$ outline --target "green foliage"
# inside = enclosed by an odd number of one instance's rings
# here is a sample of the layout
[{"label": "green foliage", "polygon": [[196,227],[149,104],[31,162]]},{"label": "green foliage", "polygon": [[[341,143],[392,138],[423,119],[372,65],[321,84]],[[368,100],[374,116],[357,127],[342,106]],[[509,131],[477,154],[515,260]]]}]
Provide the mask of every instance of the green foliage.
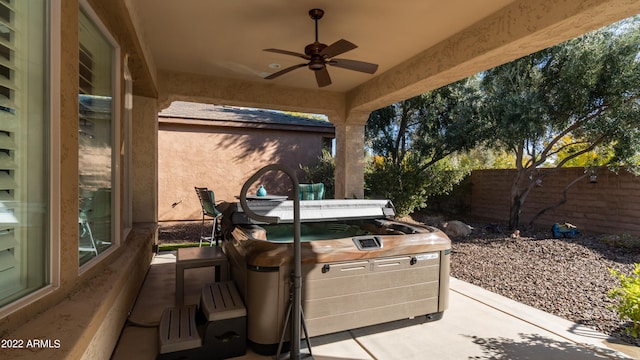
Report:
[{"label": "green foliage", "polygon": [[[602,166],[611,162],[613,155],[613,149],[609,146],[596,146],[591,150],[587,149],[589,143],[578,144],[576,140],[574,140],[572,134],[568,134],[558,140],[558,142],[552,147],[553,156],[551,161],[549,162],[551,166],[556,166],[560,161],[564,161],[564,166],[569,167],[585,167],[585,168]],[[580,152],[576,156],[572,156],[577,152]]]},{"label": "green foliage", "polygon": [[299,165],[304,174],[301,180],[302,183],[324,183],[325,194],[323,198],[328,199],[334,198],[335,190],[335,160],[329,151],[324,148],[317,164],[312,166],[305,166]]},{"label": "green foliage", "polygon": [[417,209],[426,207],[428,198],[434,196],[450,192],[455,184],[459,183],[470,171],[452,165],[448,160],[441,160],[422,170],[419,157],[408,154],[402,163],[396,165],[390,157],[375,156],[367,162],[365,173],[365,195],[369,197],[390,199],[393,203],[398,216],[403,216],[411,213]]},{"label": "green foliage", "polygon": [[484,146],[477,146],[477,147],[468,151],[454,154],[450,156],[451,158],[467,167],[469,167],[473,170],[486,169],[509,169],[514,168],[515,157],[510,153],[503,150],[489,148]]},{"label": "green foliage", "polygon": [[365,128],[365,136],[366,144],[373,154],[388,157],[398,166],[409,152],[420,159],[421,167],[425,168],[449,155],[462,150],[470,150],[482,139],[488,135],[489,123],[479,115],[481,95],[478,86],[480,80],[476,77],[471,77],[375,111],[370,116]]},{"label": "green foliage", "polygon": [[392,200],[399,215],[407,214],[418,208],[425,207],[428,197],[450,191],[453,185],[463,179],[470,167],[457,159],[446,160],[448,156],[457,152],[471,149],[485,136],[488,126],[478,112],[480,97],[477,77],[472,77],[375,111],[370,116],[365,128],[365,138],[368,149],[374,155],[372,160],[367,163],[365,171],[365,194],[372,197],[384,197]]},{"label": "green foliage", "polygon": [[640,333],[640,264],[636,264],[632,274],[628,276],[621,272],[615,269],[609,269],[610,274],[615,277],[620,281],[620,287],[612,289],[608,292],[608,297],[619,302],[614,307],[622,320],[630,320],[633,324],[625,330],[632,336],[637,338]]},{"label": "green foliage", "polygon": [[622,248],[627,249],[640,249],[640,237],[629,234],[623,234],[610,235],[606,235],[602,237],[602,242],[614,247]]},{"label": "green foliage", "polygon": [[519,59],[487,71],[483,75],[480,88],[483,92],[482,112],[492,125],[492,136],[487,139],[487,146],[510,151],[515,159],[514,166],[519,171],[510,191],[513,196],[510,220],[510,228],[518,226],[520,209],[530,191],[540,179],[554,171],[540,172],[541,167],[559,168],[564,166],[582,164],[591,167],[633,167],[635,159],[640,151],[640,130],[638,126],[640,111],[640,18],[636,17]]}]

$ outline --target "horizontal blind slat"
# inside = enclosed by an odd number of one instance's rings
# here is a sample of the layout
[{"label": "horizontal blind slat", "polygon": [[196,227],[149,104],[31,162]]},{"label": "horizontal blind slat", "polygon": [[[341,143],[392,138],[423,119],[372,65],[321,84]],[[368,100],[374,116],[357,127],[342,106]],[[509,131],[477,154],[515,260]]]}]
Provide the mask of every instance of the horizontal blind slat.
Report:
[{"label": "horizontal blind slat", "polygon": [[[17,265],[17,261],[13,255],[10,250],[3,250],[5,251],[0,251],[0,274],[4,271],[5,271],[9,270],[13,268]],[[0,275],[0,277],[2,277],[2,275]]]},{"label": "horizontal blind slat", "polygon": [[13,170],[17,168],[17,166],[15,162],[8,153],[1,151],[0,152],[0,169],[11,170]]},{"label": "horizontal blind slat", "polygon": [[0,150],[15,150],[17,146],[16,145],[15,141],[9,136],[5,133],[0,133]]},{"label": "horizontal blind slat", "polygon": [[14,180],[8,173],[4,171],[0,171],[0,190],[12,190],[17,188],[18,186],[16,182]]},{"label": "horizontal blind slat", "polygon": [[[1,230],[0,231],[0,251],[2,251],[14,248],[18,245],[17,244],[16,240],[14,237],[12,232],[8,230],[3,229]],[[3,233],[7,233],[3,235],[2,236]]]}]

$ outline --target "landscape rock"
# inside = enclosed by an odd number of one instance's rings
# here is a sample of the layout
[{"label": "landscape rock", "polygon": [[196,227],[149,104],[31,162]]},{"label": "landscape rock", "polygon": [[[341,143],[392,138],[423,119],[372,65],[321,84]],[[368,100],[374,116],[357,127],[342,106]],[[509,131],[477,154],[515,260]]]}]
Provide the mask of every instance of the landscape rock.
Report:
[{"label": "landscape rock", "polygon": [[448,236],[457,237],[467,237],[472,233],[473,227],[470,226],[461,221],[453,220],[443,224],[444,231]]}]

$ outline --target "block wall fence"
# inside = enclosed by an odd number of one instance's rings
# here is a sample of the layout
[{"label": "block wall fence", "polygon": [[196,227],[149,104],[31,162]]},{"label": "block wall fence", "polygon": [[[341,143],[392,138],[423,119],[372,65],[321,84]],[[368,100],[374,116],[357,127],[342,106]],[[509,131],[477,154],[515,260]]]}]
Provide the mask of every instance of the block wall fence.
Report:
[{"label": "block wall fence", "polygon": [[[640,235],[640,178],[622,170],[618,175],[607,170],[598,172],[597,183],[591,183],[588,177],[573,185],[568,192],[567,203],[542,215],[534,224],[542,226],[568,222],[584,230],[600,233]],[[474,217],[508,223],[510,203],[510,188],[516,174],[514,169],[502,169],[498,170],[475,170],[454,192],[453,197],[459,206],[463,206],[467,214]],[[540,210],[559,201],[565,186],[579,176],[584,174],[584,168],[565,168],[544,178],[541,186],[534,188],[527,197],[521,213],[521,226],[528,224],[531,218]]]}]

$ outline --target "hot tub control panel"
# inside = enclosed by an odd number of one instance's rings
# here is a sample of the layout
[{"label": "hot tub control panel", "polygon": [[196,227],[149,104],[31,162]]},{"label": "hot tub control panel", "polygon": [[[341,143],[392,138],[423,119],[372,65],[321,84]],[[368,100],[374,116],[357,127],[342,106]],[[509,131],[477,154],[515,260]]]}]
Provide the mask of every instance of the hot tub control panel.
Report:
[{"label": "hot tub control panel", "polygon": [[353,241],[359,250],[368,250],[379,249],[383,247],[382,239],[378,236],[361,236],[359,237],[353,237]]}]

